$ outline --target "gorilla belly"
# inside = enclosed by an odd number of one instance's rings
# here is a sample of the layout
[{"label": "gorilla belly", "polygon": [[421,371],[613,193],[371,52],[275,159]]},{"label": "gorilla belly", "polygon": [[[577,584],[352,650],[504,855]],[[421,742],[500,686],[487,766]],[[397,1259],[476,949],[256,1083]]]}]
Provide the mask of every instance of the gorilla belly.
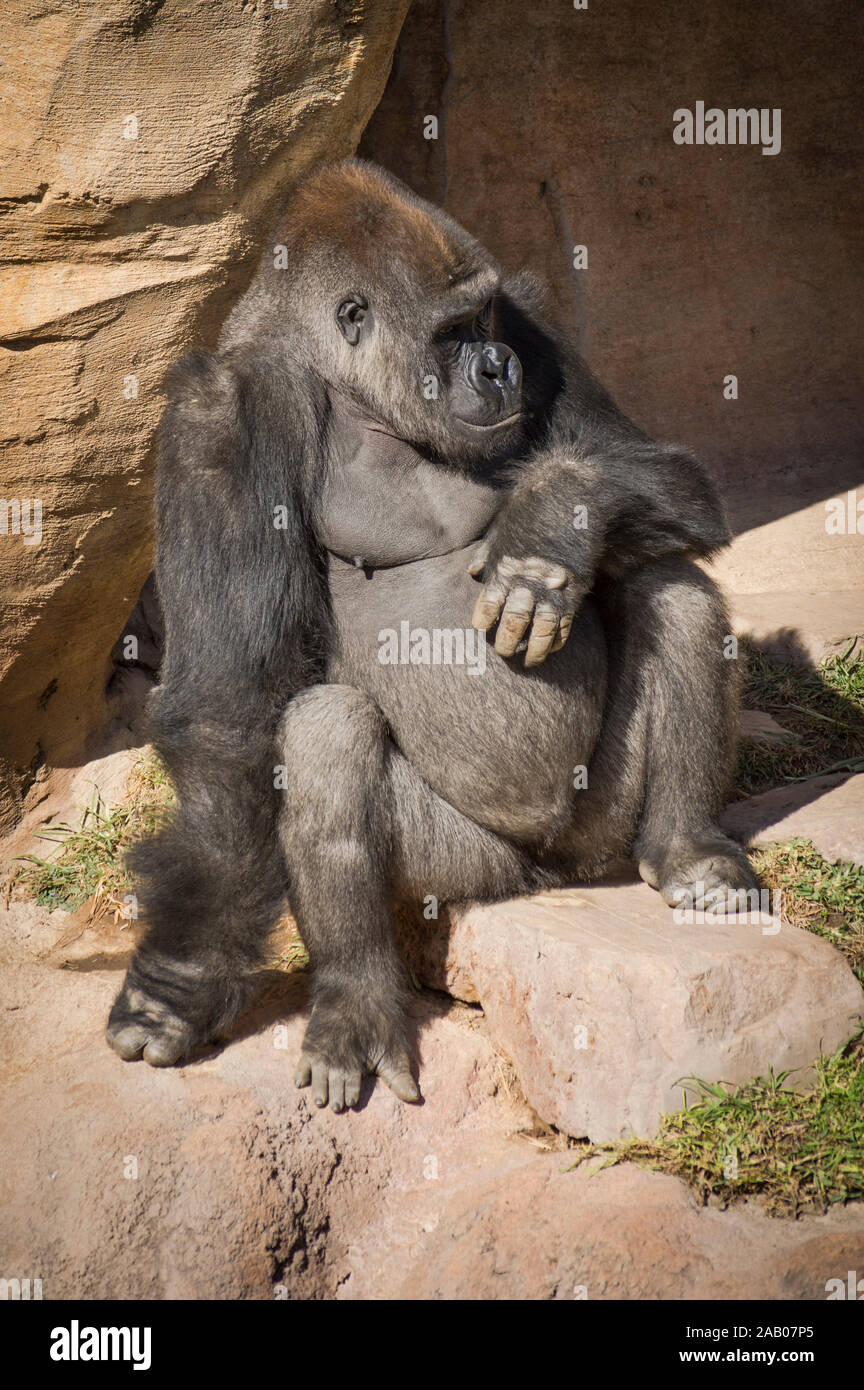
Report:
[{"label": "gorilla belly", "polygon": [[526,671],[519,655],[508,661],[497,655],[491,642],[471,628],[471,615],[480,587],[466,571],[474,547],[387,569],[365,571],[333,558],[329,578],[339,642],[328,669],[329,681],[358,686],[374,698],[388,722],[395,743],[424,778],[447,802],[491,829],[528,842],[544,839],[569,817],[574,770],[589,763],[599,733],[606,687],[606,648],[600,621],[590,599],[576,618],[567,644],[539,667]]}]

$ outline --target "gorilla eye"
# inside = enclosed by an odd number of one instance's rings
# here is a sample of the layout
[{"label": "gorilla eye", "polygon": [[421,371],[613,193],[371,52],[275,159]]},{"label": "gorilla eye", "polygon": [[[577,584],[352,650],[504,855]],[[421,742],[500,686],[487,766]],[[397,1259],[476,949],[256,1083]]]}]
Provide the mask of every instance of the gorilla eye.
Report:
[{"label": "gorilla eye", "polygon": [[460,326],[459,321],[450,321],[440,326],[435,330],[434,337],[436,341],[442,342],[453,337],[457,332]]}]

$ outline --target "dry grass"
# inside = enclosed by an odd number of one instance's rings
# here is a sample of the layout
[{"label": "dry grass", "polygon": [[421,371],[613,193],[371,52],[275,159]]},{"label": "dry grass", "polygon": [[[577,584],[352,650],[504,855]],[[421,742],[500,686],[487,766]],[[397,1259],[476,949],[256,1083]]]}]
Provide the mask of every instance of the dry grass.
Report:
[{"label": "dry grass", "polygon": [[746,641],[742,645],[746,665],[742,685],[742,706],[771,714],[794,737],[789,743],[773,744],[741,740],[736,777],[736,795],[750,795],[788,781],[836,771],[864,771],[864,654],[854,652],[855,642],[847,650],[824,661],[815,669],[788,665],[774,661]]},{"label": "dry grass", "polygon": [[97,790],[76,827],[61,823],[47,827],[39,837],[55,847],[53,854],[22,856],[10,882],[11,891],[33,897],[47,909],[62,908],[71,912],[88,904],[90,921],[110,916],[116,921],[128,920],[131,914],[125,899],[132,887],[124,863],[125,852],[136,841],[154,832],[170,812],[175,800],[164,767],[152,753],[135,764],[127,786],[127,798],[110,812],[105,809]]},{"label": "dry grass", "polygon": [[785,844],[770,845],[751,854],[753,866],[763,887],[781,890],[782,919],[793,925],[813,932],[832,942],[846,957],[860,982],[864,985],[864,867],[847,863],[829,864],[808,841],[798,839]]}]

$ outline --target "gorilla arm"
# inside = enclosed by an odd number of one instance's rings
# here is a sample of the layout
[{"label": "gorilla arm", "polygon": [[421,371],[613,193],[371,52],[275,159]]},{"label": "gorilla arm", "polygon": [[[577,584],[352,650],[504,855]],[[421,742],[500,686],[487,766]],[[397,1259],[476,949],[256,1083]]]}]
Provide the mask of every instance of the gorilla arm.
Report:
[{"label": "gorilla arm", "polygon": [[[258,365],[247,348],[217,357],[197,353],[178,364],[170,388],[173,399],[163,420],[157,506],[158,545],[157,580],[166,625],[166,657],[150,716],[153,740],[170,773],[178,797],[175,817],[158,835],[135,850],[131,864],[140,879],[148,931],[133,967],[133,984],[181,1018],[194,1041],[215,1034],[240,1006],[235,981],[259,961],[266,933],[279,914],[285,887],[276,831],[280,797],[274,786],[275,732],[280,713],[294,691],[316,679],[316,650],[327,637],[326,595],[305,514],[307,481],[301,477],[301,460],[314,452],[303,447],[304,392],[281,374],[278,361]],[[179,959],[207,968],[207,984],[190,983],[164,962]]]},{"label": "gorilla arm", "polygon": [[713,483],[701,465],[683,449],[655,442],[625,416],[583,362],[567,337],[543,318],[542,287],[527,274],[508,281],[498,303],[501,335],[513,348],[523,364],[523,390],[530,447],[516,466],[513,488],[470,568],[486,581],[474,612],[474,626],[485,630],[497,624],[496,651],[511,656],[527,632],[526,666],[536,665],[565,642],[576,610],[599,575],[624,576],[651,560],[673,553],[706,558],[728,543],[729,535]]},{"label": "gorilla arm", "polygon": [[670,554],[709,557],[728,542],[729,535],[712,482],[693,457],[676,448],[645,442],[620,441],[588,450],[583,442],[570,448],[563,444],[529,458],[514,489],[470,567],[473,574],[483,573],[485,584],[474,611],[474,626],[486,630],[498,622],[496,650],[509,656],[531,626],[525,665],[535,665],[565,642],[577,607],[600,573],[616,577],[632,572],[648,561]]},{"label": "gorilla arm", "polygon": [[530,458],[490,534],[471,565],[471,573],[484,575],[484,588],[475,606],[474,626],[486,630],[497,622],[496,651],[510,656],[530,626],[525,666],[536,665],[565,642],[576,610],[598,575],[623,576],[651,560],[671,553],[708,558],[730,540],[713,484],[697,462],[682,450],[645,441],[586,451],[584,443],[570,448],[563,444]]}]

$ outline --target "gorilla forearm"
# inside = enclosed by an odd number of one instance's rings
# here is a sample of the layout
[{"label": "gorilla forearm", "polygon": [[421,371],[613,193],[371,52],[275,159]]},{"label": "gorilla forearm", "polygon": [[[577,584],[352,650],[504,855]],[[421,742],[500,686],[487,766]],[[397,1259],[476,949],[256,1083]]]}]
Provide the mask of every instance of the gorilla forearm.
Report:
[{"label": "gorilla forearm", "polygon": [[667,554],[706,558],[728,543],[729,535],[713,485],[700,465],[689,455],[675,447],[646,443],[613,444],[607,451],[559,444],[524,464],[521,476],[491,530],[489,559],[492,564],[506,556],[536,557],[565,567],[584,591],[590,590],[598,573],[621,576]]},{"label": "gorilla forearm", "polygon": [[663,556],[707,557],[728,543],[729,535],[714,485],[702,465],[682,448],[656,442],[629,420],[583,361],[566,335],[544,317],[542,287],[524,274],[508,281],[502,299],[502,325],[521,357],[535,368],[526,370],[524,389],[529,450],[518,464],[517,481],[490,534],[490,558],[535,556],[565,566],[583,588],[590,588],[598,571],[619,577]]},{"label": "gorilla forearm", "polygon": [[243,1007],[254,970],[263,963],[265,941],[285,901],[285,871],[277,840],[278,796],[273,783],[274,743],[261,737],[227,746],[236,733],[221,740],[223,751],[214,752],[213,726],[199,747],[197,727],[184,721],[169,734],[163,713],[154,743],[166,761],[178,800],[174,817],[155,837],[135,847],[128,859],[138,883],[147,927],[109,1021],[109,1039],[124,1058],[143,1054],[153,1065],[169,1065],[226,1031]]},{"label": "gorilla forearm", "polygon": [[525,649],[524,666],[537,666],[567,642],[576,609],[601,576],[618,581],[655,561],[669,557],[706,558],[728,541],[728,534],[712,484],[700,466],[685,452],[641,438],[626,438],[628,423],[621,416],[618,436],[607,444],[602,437],[561,444],[530,455],[520,466],[521,475],[470,568],[485,581],[471,620],[479,630],[497,626],[495,650],[506,657]]},{"label": "gorilla forearm", "polygon": [[285,895],[285,877],[275,840],[279,806],[273,783],[274,752],[270,746],[254,758],[189,759],[181,775],[171,769],[178,802],[173,819],[154,839],[132,852],[130,862],[141,885],[142,905],[149,925],[144,947],[149,951],[171,951],[200,958],[202,951],[213,960],[222,955],[249,969],[260,963],[265,936],[276,920]]},{"label": "gorilla forearm", "polygon": [[[128,980],[111,1016],[113,1043],[124,1056],[143,1048],[148,1059],[164,1063],[223,1029],[239,1010],[248,973],[262,961],[266,936],[277,919],[285,894],[285,871],[276,833],[281,797],[274,784],[277,722],[288,698],[317,674],[315,646],[328,626],[326,604],[299,490],[299,470],[267,429],[269,375],[250,402],[247,363],[200,356],[185,360],[174,373],[173,398],[162,429],[162,459],[157,500],[158,588],[165,618],[166,651],[161,684],[150,705],[149,734],[168,771],[176,793],[176,813],[158,835],[131,853],[147,929]],[[161,1043],[154,1037],[156,1007],[170,1019]],[[248,438],[246,412],[256,415],[255,440]],[[283,525],[273,525],[277,506]]]}]

